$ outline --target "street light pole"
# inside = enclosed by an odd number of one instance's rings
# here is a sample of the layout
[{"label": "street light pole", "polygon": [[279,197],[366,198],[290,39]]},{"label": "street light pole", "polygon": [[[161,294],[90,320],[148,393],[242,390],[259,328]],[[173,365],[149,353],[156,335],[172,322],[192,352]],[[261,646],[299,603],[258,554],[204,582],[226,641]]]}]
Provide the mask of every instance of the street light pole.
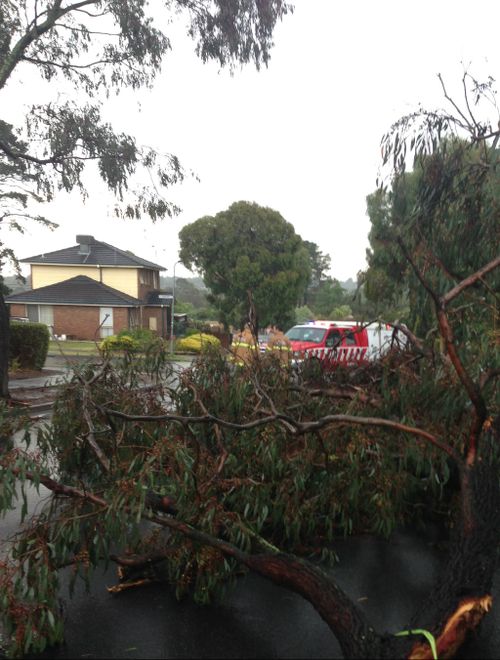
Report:
[{"label": "street light pole", "polygon": [[171,316],[170,340],[170,354],[173,354],[173,341],[174,319],[175,297],[175,286],[176,280],[175,269],[177,264],[182,262],[180,260],[175,263],[173,269],[173,286],[172,293]]}]

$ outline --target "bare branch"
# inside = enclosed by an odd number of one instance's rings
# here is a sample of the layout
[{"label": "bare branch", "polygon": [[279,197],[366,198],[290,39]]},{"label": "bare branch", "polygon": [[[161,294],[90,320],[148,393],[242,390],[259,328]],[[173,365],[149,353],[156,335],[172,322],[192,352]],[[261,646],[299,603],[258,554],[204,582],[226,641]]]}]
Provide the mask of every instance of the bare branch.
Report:
[{"label": "bare branch", "polygon": [[457,452],[449,445],[441,441],[434,435],[421,429],[386,419],[373,417],[361,417],[339,414],[325,416],[313,422],[299,422],[290,416],[279,412],[262,418],[239,424],[227,421],[210,414],[189,417],[172,414],[154,416],[146,415],[132,415],[108,408],[97,406],[104,413],[129,421],[168,421],[197,424],[211,424],[215,423],[223,427],[241,431],[262,427],[276,422],[284,423],[293,434],[298,436],[318,430],[334,424],[348,424],[378,427],[384,427],[410,434],[425,440],[446,453],[452,458],[459,463],[461,460]]},{"label": "bare branch", "polygon": [[465,72],[462,81],[464,96],[467,109],[470,116],[477,132],[479,131],[479,125],[476,119],[471,110],[469,102],[468,92],[466,80],[468,76],[467,72]]},{"label": "bare branch", "polygon": [[446,294],[441,298],[442,302],[445,306],[461,293],[464,290],[479,280],[480,280],[488,273],[500,266],[500,255],[494,259],[470,276],[463,280]]},{"label": "bare branch", "polygon": [[494,380],[500,376],[500,368],[493,368],[483,373],[480,379],[479,384],[480,389],[482,390],[488,385],[490,381]]},{"label": "bare branch", "polygon": [[418,279],[424,288],[435,302],[437,303],[439,299],[438,296],[424,277],[423,274],[417,265],[402,239],[398,236],[396,239],[396,241],[404,255]]},{"label": "bare branch", "polygon": [[438,77],[441,84],[445,98],[449,101],[463,120],[465,123],[464,129],[465,128],[469,129],[474,134],[473,128],[469,120],[454,100],[449,96],[446,88],[441,74],[439,72]]},{"label": "bare branch", "polygon": [[12,72],[20,60],[22,59],[27,48],[42,35],[51,30],[58,19],[67,14],[82,7],[94,4],[98,4],[99,0],[84,0],[67,6],[63,8],[61,6],[62,0],[56,0],[51,8],[46,11],[47,17],[43,23],[39,24],[31,24],[30,28],[23,34],[4,59],[0,67],[0,89],[4,87]]},{"label": "bare branch", "polygon": [[[118,59],[106,59],[98,60],[85,64],[76,64],[72,62],[68,63],[60,63],[49,60],[43,60],[27,56],[23,56],[22,60],[36,65],[51,66],[67,70],[87,69],[102,64],[113,64],[113,65],[126,63],[130,56],[128,56]],[[127,67],[134,71],[139,71],[129,65]]]}]

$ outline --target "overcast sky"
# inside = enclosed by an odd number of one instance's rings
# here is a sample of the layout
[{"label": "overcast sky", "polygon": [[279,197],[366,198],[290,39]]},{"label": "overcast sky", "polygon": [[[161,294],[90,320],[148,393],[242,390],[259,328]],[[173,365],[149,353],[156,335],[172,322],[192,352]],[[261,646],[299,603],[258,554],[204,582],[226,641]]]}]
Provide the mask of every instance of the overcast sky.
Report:
[{"label": "overcast sky", "polygon": [[[178,155],[186,169],[194,170],[200,181],[189,179],[165,195],[184,209],[177,218],[156,223],[116,220],[112,215],[112,201],[102,186],[93,183],[85,204],[78,195],[60,194],[44,213],[60,227],[53,232],[30,225],[22,238],[9,234],[8,241],[20,258],[75,245],[75,234],[88,234],[165,266],[171,274],[179,253],[178,232],[185,224],[227,208],[233,201],[246,200],[277,209],[304,239],[315,243],[332,258],[332,276],[344,280],[364,269],[369,223],[365,213],[365,196],[374,190],[380,158],[380,138],[394,120],[421,104],[433,108],[445,105],[437,75],[441,72],[452,89],[459,85],[465,64],[479,78],[491,75],[496,79],[500,68],[499,30],[500,4],[494,1],[421,0],[415,3],[388,0],[348,2],[329,0],[295,0],[295,12],[277,27],[270,68],[258,72],[248,67],[231,75],[213,64],[203,65],[194,55],[192,42],[175,34],[174,47],[153,90],[123,95],[109,103],[107,114],[119,128],[135,134],[139,143]],[[56,90],[19,76],[8,85],[9,105],[1,98],[3,117],[18,113],[24,100],[35,102]],[[178,264],[176,276],[191,275]]]}]

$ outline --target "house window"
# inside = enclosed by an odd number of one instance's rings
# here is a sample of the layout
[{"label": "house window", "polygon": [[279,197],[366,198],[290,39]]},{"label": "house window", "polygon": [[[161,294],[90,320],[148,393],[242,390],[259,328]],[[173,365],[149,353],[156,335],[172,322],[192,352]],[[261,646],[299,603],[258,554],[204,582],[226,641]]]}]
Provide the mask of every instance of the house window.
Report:
[{"label": "house window", "polygon": [[113,335],[113,308],[101,307],[100,310],[100,319],[99,317],[100,325],[100,334],[101,338],[104,338]]},{"label": "house window", "polygon": [[53,306],[49,305],[34,305],[30,304],[32,305],[27,305],[27,312],[28,318],[31,322],[42,323],[48,326],[51,336],[53,335],[54,323]]},{"label": "house window", "polygon": [[153,285],[153,271],[151,270],[141,270],[140,273],[140,284],[147,285]]},{"label": "house window", "polygon": [[28,305],[27,306],[27,315],[30,322],[33,322],[38,323],[39,321],[39,306],[30,304]]}]

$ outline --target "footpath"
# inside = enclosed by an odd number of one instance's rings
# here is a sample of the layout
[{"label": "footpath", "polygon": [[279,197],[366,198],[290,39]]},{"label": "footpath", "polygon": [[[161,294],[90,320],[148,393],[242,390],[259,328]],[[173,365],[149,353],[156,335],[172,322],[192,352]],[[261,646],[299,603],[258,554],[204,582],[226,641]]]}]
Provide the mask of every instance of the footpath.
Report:
[{"label": "footpath", "polygon": [[59,386],[71,377],[74,365],[89,359],[77,356],[66,357],[58,355],[49,355],[42,370],[36,375],[29,375],[27,378],[25,374],[18,378],[15,373],[9,380],[9,389],[12,401],[16,407],[29,409],[30,415],[43,415],[51,410]]},{"label": "footpath", "polygon": [[[93,359],[88,356],[65,356],[52,354],[48,356],[42,371],[32,375],[23,374],[22,377],[17,378],[15,373],[9,380],[9,389],[13,405],[21,409],[26,408],[31,416],[42,416],[50,412],[57,394],[58,387],[72,377],[74,367]],[[192,355],[183,360],[176,356],[176,360],[173,364],[179,372],[186,368],[191,363]]]}]

